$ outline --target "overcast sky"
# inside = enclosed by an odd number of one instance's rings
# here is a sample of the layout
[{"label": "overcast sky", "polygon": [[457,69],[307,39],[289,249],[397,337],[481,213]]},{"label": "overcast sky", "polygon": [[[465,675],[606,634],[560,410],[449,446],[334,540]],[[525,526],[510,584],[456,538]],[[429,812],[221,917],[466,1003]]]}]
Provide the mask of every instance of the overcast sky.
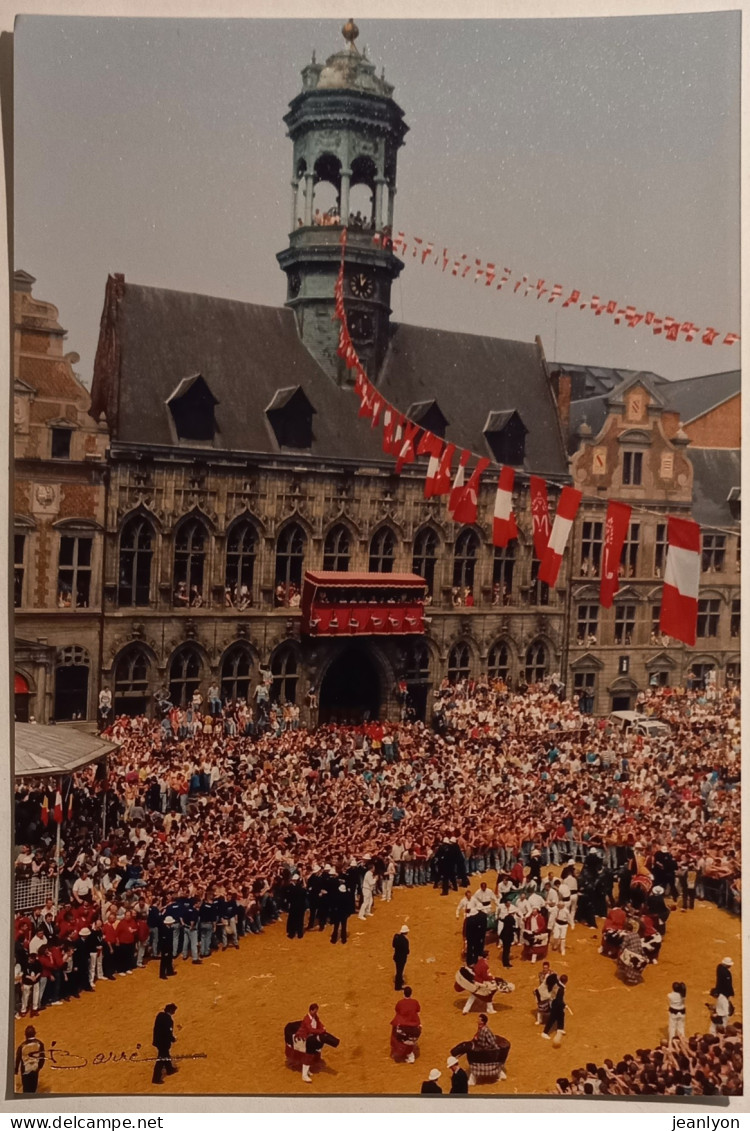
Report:
[{"label": "overcast sky", "polygon": [[[392,21],[361,19],[359,44],[385,73],[411,127],[399,158],[395,228],[537,278],[725,331],[739,331],[739,132],[740,14],[728,13],[558,20]],[[107,274],[120,271],[132,282],[279,305],[286,285],[274,255],[288,243],[292,149],[281,120],[314,48],[320,61],[342,47],[341,20],[134,20],[21,16],[15,31],[15,266],[37,276],[34,294],[57,305],[82,378],[89,385]],[[455,280],[409,260],[391,295],[395,320],[525,340],[541,335],[548,359],[651,370],[673,379],[740,367],[739,347],[665,342],[647,330],[615,327],[611,320]]]}]

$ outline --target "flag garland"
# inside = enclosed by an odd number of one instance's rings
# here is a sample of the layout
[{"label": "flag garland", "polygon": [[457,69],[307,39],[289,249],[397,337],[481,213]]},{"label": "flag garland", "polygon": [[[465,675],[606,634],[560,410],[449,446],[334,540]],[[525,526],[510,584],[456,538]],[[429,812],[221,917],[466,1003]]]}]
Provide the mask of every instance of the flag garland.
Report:
[{"label": "flag garland", "polygon": [[741,341],[740,335],[733,332],[724,333],[710,326],[702,329],[691,321],[658,315],[653,311],[638,311],[634,305],[625,305],[614,299],[606,301],[596,294],[584,299],[582,290],[549,283],[545,279],[515,272],[509,267],[497,268],[496,264],[480,259],[473,259],[466,253],[455,254],[446,248],[435,254],[435,244],[422,238],[399,232],[394,236],[378,233],[372,237],[376,246],[384,247],[405,258],[411,249],[411,257],[423,265],[438,267],[442,273],[501,291],[507,287],[515,295],[523,297],[545,298],[548,304],[560,301],[563,308],[574,307],[581,311],[590,310],[595,316],[612,316],[615,326],[625,325],[632,329],[642,326],[669,342],[683,341],[690,343],[697,341],[711,346],[717,343],[732,347]]},{"label": "flag garland", "polygon": [[[448,495],[448,509],[455,521],[468,526],[476,522],[481,477],[492,461],[480,456],[467,484],[464,473],[474,454],[469,449],[462,449],[455,475],[451,472],[457,445],[445,441],[404,416],[378,393],[362,366],[349,334],[343,297],[346,228],[341,237],[342,250],[341,263],[335,287],[335,312],[332,319],[341,321],[338,354],[356,374],[353,387],[360,400],[359,417],[371,418],[373,428],[383,421],[383,452],[396,459],[395,473],[399,475],[405,465],[414,463],[418,456],[429,456],[424,488],[424,498]],[[668,516],[668,548],[660,621],[661,632],[692,646],[696,643],[698,596],[700,580],[701,527],[695,522]],[[538,579],[552,586],[556,585],[563,557],[583,497],[582,492],[570,486],[562,486],[553,524],[550,519],[546,480],[533,474],[529,478],[530,487],[534,556],[540,561]],[[619,586],[619,563],[633,507],[614,501],[608,501],[599,603],[610,608]],[[493,545],[503,548],[519,535],[512,503],[515,469],[501,466],[493,515]],[[62,820],[62,800],[58,792],[53,817]],[[507,282],[511,276],[506,270],[502,281]],[[738,335],[727,335],[738,341]],[[561,288],[552,288],[559,295]]]}]

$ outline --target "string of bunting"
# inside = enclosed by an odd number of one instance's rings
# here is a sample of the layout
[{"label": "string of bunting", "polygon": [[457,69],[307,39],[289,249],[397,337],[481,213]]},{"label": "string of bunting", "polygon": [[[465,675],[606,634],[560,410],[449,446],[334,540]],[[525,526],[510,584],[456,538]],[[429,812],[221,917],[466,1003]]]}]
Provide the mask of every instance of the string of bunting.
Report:
[{"label": "string of bunting", "polygon": [[576,308],[581,311],[587,310],[597,316],[611,316],[616,326],[623,325],[633,329],[641,325],[650,329],[654,335],[662,335],[666,341],[700,342],[706,345],[722,344],[728,346],[735,345],[741,341],[739,333],[729,332],[725,334],[710,326],[702,329],[691,321],[677,319],[671,316],[660,316],[652,311],[639,311],[634,305],[624,305],[616,300],[603,300],[597,294],[585,299],[582,291],[528,275],[464,253],[456,254],[446,248],[438,249],[433,241],[399,232],[393,236],[377,232],[372,239],[377,246],[385,247],[406,258],[411,251],[411,257],[423,265],[437,267],[444,274],[491,288],[496,292],[504,290],[523,297],[545,298],[548,304],[558,303],[564,308]]},{"label": "string of bunting", "polygon": [[[344,228],[341,238],[341,263],[335,287],[335,318],[340,324],[338,354],[355,374],[354,390],[360,400],[359,418],[370,418],[372,428],[382,425],[382,446],[384,453],[395,459],[396,475],[421,456],[429,456],[424,488],[424,498],[447,496],[449,511],[454,521],[463,525],[476,523],[481,477],[492,461],[462,448],[454,472],[453,465],[458,448],[410,420],[384,399],[366,375],[350,336],[344,302],[344,272],[347,232]],[[667,551],[660,619],[661,632],[694,647],[696,642],[701,559],[701,527],[693,521],[668,515]],[[561,487],[554,518],[550,514],[547,482],[539,476],[529,476],[534,552],[540,563],[538,579],[553,587],[557,582],[562,560],[584,493],[568,485]],[[619,565],[633,510],[662,515],[610,499],[607,506],[600,586],[600,604],[610,608],[619,587]],[[493,515],[493,545],[502,549],[519,536],[513,508],[514,467],[501,466],[499,471]],[[467,470],[473,458],[476,462],[467,480]]]}]

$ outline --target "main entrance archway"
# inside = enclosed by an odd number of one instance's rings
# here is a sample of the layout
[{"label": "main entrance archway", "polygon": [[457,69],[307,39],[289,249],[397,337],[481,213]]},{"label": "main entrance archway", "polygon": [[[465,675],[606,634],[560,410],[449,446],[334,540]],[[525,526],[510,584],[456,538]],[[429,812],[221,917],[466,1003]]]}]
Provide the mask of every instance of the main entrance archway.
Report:
[{"label": "main entrance archway", "polygon": [[378,719],[382,697],[381,677],[375,661],[367,648],[360,645],[353,645],[346,648],[332,661],[323,678],[319,699],[319,719],[321,723],[332,722],[358,724],[368,719]]}]

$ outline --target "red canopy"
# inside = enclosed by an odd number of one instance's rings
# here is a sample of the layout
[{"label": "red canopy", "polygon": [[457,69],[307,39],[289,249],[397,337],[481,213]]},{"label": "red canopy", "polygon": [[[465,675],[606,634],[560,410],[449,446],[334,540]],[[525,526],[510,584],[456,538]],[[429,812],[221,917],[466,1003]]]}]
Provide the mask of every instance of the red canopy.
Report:
[{"label": "red canopy", "polygon": [[14,681],[14,693],[17,695],[23,695],[31,693],[27,680],[21,675],[15,672]]}]

